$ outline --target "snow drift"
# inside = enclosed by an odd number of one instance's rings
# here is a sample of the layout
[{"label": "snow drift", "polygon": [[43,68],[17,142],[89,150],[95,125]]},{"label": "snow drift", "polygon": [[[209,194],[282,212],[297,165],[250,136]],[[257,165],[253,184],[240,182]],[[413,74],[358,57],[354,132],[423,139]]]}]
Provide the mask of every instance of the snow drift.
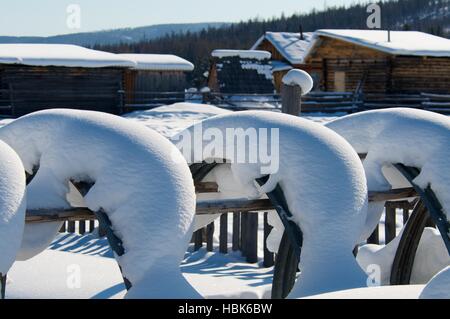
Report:
[{"label": "snow drift", "polygon": [[[450,218],[450,193],[449,189],[450,173],[450,165],[448,161],[450,157],[450,119],[446,116],[431,112],[421,110],[401,108],[378,110],[363,112],[340,118],[326,125],[345,138],[355,149],[359,153],[367,153],[364,164],[369,190],[374,191],[390,190],[394,184],[396,187],[411,186],[396,170],[392,168],[392,164],[399,163],[409,166],[420,168],[422,173],[413,181],[424,189],[430,186],[443,206],[448,219]],[[369,236],[380,220],[383,206],[378,203],[373,206],[369,213],[364,233],[361,238]]]},{"label": "snow drift", "polygon": [[14,262],[22,240],[25,217],[26,204],[25,189],[25,172],[20,159],[16,153],[7,145],[0,141],[0,239],[0,249],[1,253],[0,260],[0,273],[5,275]]},{"label": "snow drift", "polygon": [[[304,242],[300,267],[302,272],[290,296],[297,297],[337,290],[365,286],[366,277],[353,256],[352,251],[364,224],[367,206],[367,189],[363,167],[356,153],[344,139],[334,132],[318,124],[293,116],[260,111],[247,111],[213,117],[195,125],[172,138],[182,150],[188,162],[197,162],[217,158],[216,150],[223,147],[225,159],[231,162],[231,172],[242,188],[247,188],[251,198],[257,198],[274,189],[278,183],[282,188],[295,222],[299,224],[304,233]],[[255,179],[262,176],[261,169],[263,165],[261,160],[254,163],[239,163],[237,156],[244,154],[247,159],[253,142],[229,145],[236,148],[233,156],[226,151],[228,145],[216,144],[217,148],[211,147],[212,135],[205,139],[191,139],[197,130],[216,132],[215,141],[219,135],[225,136],[229,128],[245,130],[274,129],[279,131],[279,152],[271,155],[278,157],[279,165],[278,170],[272,172],[267,183],[260,188],[256,186]],[[260,147],[269,141],[267,135],[258,141]],[[186,153],[186,139],[191,145]],[[204,152],[197,152],[199,146]],[[334,239],[339,235],[339,240]]]},{"label": "snow drift", "polygon": [[[69,180],[93,182],[93,186],[84,198],[86,206],[93,211],[104,209],[112,223],[115,234],[123,241],[125,255],[116,257],[125,277],[131,281],[133,287],[128,293],[128,297],[179,298],[199,297],[182,276],[179,270],[179,265],[185,253],[191,234],[192,223],[195,212],[195,192],[190,172],[182,156],[171,142],[148,128],[119,117],[98,112],[70,110],[46,110],[27,115],[0,129],[0,139],[9,144],[19,155],[27,172],[31,173],[35,167],[40,166],[28,187],[28,209],[53,208],[63,209],[71,206],[67,198]],[[42,245],[32,245],[25,239],[22,249],[28,258],[44,250],[44,243],[53,237],[58,229],[59,223],[47,229],[33,226],[27,227],[27,232],[38,239]]]},{"label": "snow drift", "polygon": [[450,299],[450,265],[441,271],[435,276],[433,277],[423,290],[419,298],[422,299]]}]

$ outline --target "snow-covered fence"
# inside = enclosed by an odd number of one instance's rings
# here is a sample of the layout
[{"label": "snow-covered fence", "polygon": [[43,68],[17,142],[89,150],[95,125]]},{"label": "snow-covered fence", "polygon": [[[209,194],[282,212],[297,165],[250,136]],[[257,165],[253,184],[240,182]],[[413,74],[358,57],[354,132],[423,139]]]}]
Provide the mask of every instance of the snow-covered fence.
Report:
[{"label": "snow-covered fence", "polygon": [[[268,211],[254,211],[250,212],[232,212],[222,214],[219,220],[219,236],[218,252],[225,254],[229,253],[230,245],[232,251],[240,251],[249,263],[255,263],[259,262],[259,258],[258,253],[260,245],[263,245],[264,257],[263,255],[264,266],[268,267],[273,266],[274,260],[273,254],[267,249],[266,240],[269,233],[272,228],[269,224],[267,218]],[[214,242],[213,240],[216,229],[213,222],[206,227],[197,231],[193,235],[192,241],[194,244],[194,250],[199,250],[206,243],[206,250],[211,252],[214,251]],[[264,220],[263,224],[264,238],[263,242],[258,242],[259,220],[259,214],[264,214]],[[232,221],[231,238],[231,243],[228,242],[229,237],[229,221]],[[269,203],[266,208],[272,208]]]},{"label": "snow-covered fence", "polygon": [[126,94],[124,94],[124,99],[123,103],[124,107],[124,113],[136,110],[151,109],[159,106],[171,104],[179,102],[184,102],[186,99],[186,91],[168,92],[140,91],[135,91],[132,95],[132,100],[128,100],[126,97]]},{"label": "snow-covered fence", "polygon": [[[402,201],[391,201],[386,202],[385,207],[384,231],[384,241],[386,245],[393,240],[397,235],[396,231],[397,229],[397,212],[399,209],[402,213],[401,225],[405,225],[409,218],[411,212],[415,206],[415,202],[411,202],[404,200]],[[372,244],[380,244],[380,228],[378,225],[371,236],[367,239],[367,243]]]},{"label": "snow-covered fence", "polygon": [[61,233],[65,232],[72,233],[77,233],[82,235],[89,232],[93,232],[96,226],[95,221],[96,220],[79,220],[75,221],[68,221],[64,222],[60,230]]},{"label": "snow-covered fence", "polygon": [[[280,94],[233,94],[211,93],[204,93],[203,102],[216,105],[225,108],[238,111],[243,110],[260,109],[272,111],[280,111],[281,107],[282,99]],[[302,112],[308,113],[312,112],[333,113],[339,112],[350,113],[357,112],[362,105],[362,101],[355,98],[355,94],[351,92],[311,92],[302,97]]]},{"label": "snow-covered fence", "polygon": [[402,107],[422,109],[439,113],[450,114],[450,95],[422,93],[418,94],[379,94],[372,93],[362,95],[362,102],[360,110],[366,110],[388,108]]},{"label": "snow-covered fence", "polygon": [[[275,255],[267,249],[267,244],[266,240],[272,228],[268,221],[268,210],[274,207],[269,203],[265,203],[261,201],[261,206],[267,205],[266,210],[247,212],[231,212],[222,214],[219,223],[219,229],[218,231],[213,222],[206,227],[197,231],[193,235],[192,241],[194,244],[194,250],[199,250],[206,244],[207,251],[214,251],[213,239],[216,232],[219,231],[219,243],[216,251],[225,254],[229,252],[229,243],[232,251],[241,251],[243,255],[249,263],[255,263],[261,261],[258,255],[258,251],[263,251],[262,261],[264,267],[270,267],[274,265]],[[385,205],[385,218],[383,223],[377,227],[371,236],[367,239],[367,243],[373,244],[388,243],[392,241],[397,235],[396,231],[399,225],[405,225],[416,203],[403,200],[401,201],[387,201]],[[408,188],[393,191],[389,193],[371,193],[370,197],[372,201],[401,198],[415,195],[412,189]],[[257,234],[259,227],[259,214],[264,214],[263,229],[263,241],[259,243]],[[228,228],[230,224],[232,225],[231,234],[232,242],[228,243],[228,233],[230,233]],[[397,224],[397,212],[402,211],[402,220]],[[228,223],[230,218],[233,223]],[[379,233],[383,229],[384,233]]]}]

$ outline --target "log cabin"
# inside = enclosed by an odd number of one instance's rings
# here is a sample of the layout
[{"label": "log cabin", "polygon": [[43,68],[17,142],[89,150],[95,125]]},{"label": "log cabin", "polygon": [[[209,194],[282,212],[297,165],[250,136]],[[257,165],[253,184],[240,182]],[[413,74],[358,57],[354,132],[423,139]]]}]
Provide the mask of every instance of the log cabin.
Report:
[{"label": "log cabin", "polygon": [[249,94],[274,94],[274,89],[272,71],[272,66],[270,63],[270,53],[266,51],[248,50],[214,50],[211,55],[211,59],[210,68],[208,74],[208,86],[212,92],[230,95]]},{"label": "log cabin", "polygon": [[127,110],[128,103],[143,103],[143,100],[135,101],[134,97],[142,91],[157,92],[182,91],[186,88],[185,73],[193,70],[193,66],[190,62],[171,55],[156,55],[144,54],[126,55],[114,54],[85,48],[73,45],[47,44],[0,44],[0,114],[15,117],[39,110],[51,108],[71,108],[93,110],[119,114]]},{"label": "log cabin", "polygon": [[[263,49],[272,53],[272,59],[309,72],[315,81],[315,89],[328,92],[353,92],[360,88],[362,93],[391,94],[408,94],[427,93],[446,94],[450,93],[450,40],[421,32],[407,31],[358,30],[318,30],[313,33],[305,33],[302,40],[300,34],[278,33],[267,33],[255,43],[252,49]],[[282,71],[276,78],[281,77],[287,71]],[[279,91],[279,86],[275,79],[276,86]]]},{"label": "log cabin", "polygon": [[277,92],[281,92],[282,80],[283,76],[290,70],[293,68],[306,69],[303,60],[305,53],[310,44],[313,34],[312,32],[299,33],[281,32],[267,32],[261,37],[260,37],[252,47],[251,50],[263,50],[271,53],[271,61],[273,68],[273,80],[275,88]]},{"label": "log cabin", "polygon": [[125,93],[126,108],[129,110],[135,107],[141,108],[158,106],[164,104],[170,104],[176,102],[184,101],[184,92],[187,88],[186,73],[193,71],[194,65],[186,60],[174,55],[162,54],[119,54],[119,56],[130,59],[136,62],[136,66],[125,70],[123,74],[124,78],[123,80]]}]

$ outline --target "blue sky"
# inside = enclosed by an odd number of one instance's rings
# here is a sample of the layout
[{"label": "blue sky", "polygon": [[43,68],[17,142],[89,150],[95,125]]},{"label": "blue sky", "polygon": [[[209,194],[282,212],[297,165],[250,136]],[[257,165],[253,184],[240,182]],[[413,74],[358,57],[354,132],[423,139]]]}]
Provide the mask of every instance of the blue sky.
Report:
[{"label": "blue sky", "polygon": [[[314,8],[321,10],[324,6],[345,5],[362,1],[352,0],[221,0],[84,0],[40,0],[36,1],[22,0],[1,0],[0,5],[0,35],[14,35],[43,36],[126,27],[132,27],[166,23],[204,22],[225,21],[235,22],[258,16],[265,18],[279,15],[283,12],[287,15],[297,12],[307,12]],[[67,16],[66,9],[69,4],[78,4],[81,9],[81,29],[71,29],[67,27]]]}]

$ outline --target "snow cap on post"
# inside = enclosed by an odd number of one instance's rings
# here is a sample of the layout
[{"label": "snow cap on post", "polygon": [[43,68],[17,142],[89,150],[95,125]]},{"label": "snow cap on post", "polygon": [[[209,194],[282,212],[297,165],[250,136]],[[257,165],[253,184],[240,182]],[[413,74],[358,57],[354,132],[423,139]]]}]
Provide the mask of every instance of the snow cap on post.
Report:
[{"label": "snow cap on post", "polygon": [[305,95],[309,93],[313,87],[313,80],[311,76],[306,72],[302,70],[298,69],[292,69],[284,76],[282,80],[283,84],[290,86],[299,86],[301,87],[302,95]]}]

